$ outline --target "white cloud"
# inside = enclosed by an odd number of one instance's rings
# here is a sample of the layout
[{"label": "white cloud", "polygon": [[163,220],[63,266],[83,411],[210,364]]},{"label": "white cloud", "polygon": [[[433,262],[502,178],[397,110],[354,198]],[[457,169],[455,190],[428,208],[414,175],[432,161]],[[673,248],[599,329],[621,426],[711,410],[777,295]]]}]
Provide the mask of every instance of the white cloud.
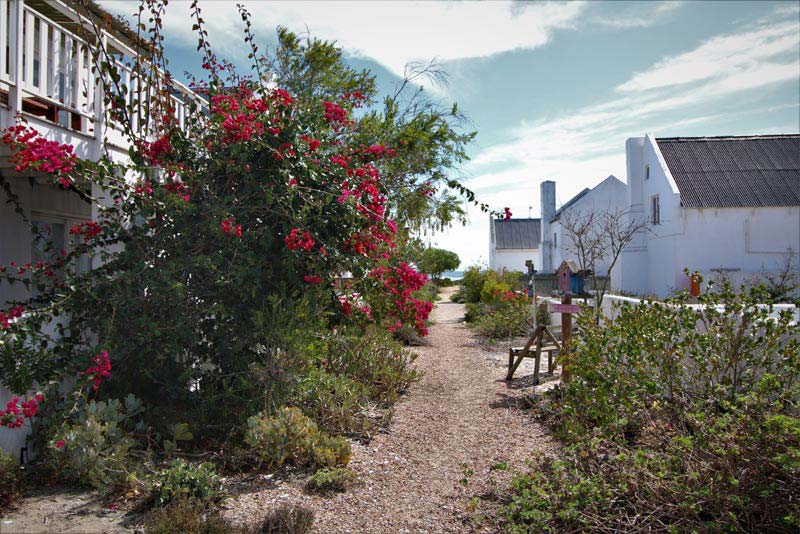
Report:
[{"label": "white cloud", "polygon": [[764,59],[793,53],[796,57],[800,40],[800,25],[795,21],[765,26],[749,32],[731,34],[714,37],[689,52],[663,59],[650,68],[635,75],[616,89],[622,92],[637,92],[679,85],[726,76],[735,76],[756,69]]},{"label": "white cloud", "polygon": [[612,16],[599,16],[592,19],[592,23],[613,28],[643,28],[662,23],[667,19],[669,14],[678,10],[686,3],[682,0],[665,0],[665,1],[649,3],[644,5],[644,10],[640,5],[611,17]]},{"label": "white cloud", "polygon": [[[488,57],[499,53],[542,46],[549,41],[554,30],[571,27],[585,6],[584,2],[538,3],[520,6],[512,2],[411,2],[405,1],[383,2],[267,2],[242,0],[243,5],[251,12],[254,31],[264,39],[272,36],[276,26],[281,25],[298,32],[309,31],[313,36],[337,41],[349,54],[374,60],[401,77],[408,61],[426,61],[437,58],[441,61]],[[242,53],[246,48],[242,40],[242,23],[233,1],[217,1],[200,2],[213,46],[217,44],[229,55]],[[166,32],[192,43],[196,41],[187,18],[188,6],[186,2],[173,1],[169,5],[164,25]],[[123,0],[103,0],[103,6],[115,13],[129,14],[135,7]]]},{"label": "white cloud", "polygon": [[[538,183],[551,178],[557,182],[557,202],[564,203],[585,187],[592,187],[611,173],[626,181],[625,139],[649,132],[689,132],[701,125],[707,129],[714,121],[729,122],[732,115],[767,113],[790,108],[794,110],[794,125],[764,131],[797,132],[800,128],[796,113],[798,105],[758,107],[753,89],[762,89],[789,82],[800,83],[800,63],[796,57],[800,49],[800,29],[796,22],[788,24],[773,17],[770,25],[758,20],[756,28],[712,38],[689,52],[661,60],[648,70],[634,75],[618,88],[618,95],[610,100],[533,122],[524,121],[512,131],[510,141],[489,147],[475,156],[467,170],[472,174],[466,185],[476,191],[480,199],[496,209],[508,205],[516,215],[527,216],[529,206],[533,206],[534,217],[540,215]],[[464,259],[488,256],[488,237],[485,242],[465,239],[462,235],[487,236],[489,223],[471,224],[469,231],[454,231],[443,235],[461,247],[458,251],[473,250]],[[709,114],[706,108],[729,101],[728,109]]]}]

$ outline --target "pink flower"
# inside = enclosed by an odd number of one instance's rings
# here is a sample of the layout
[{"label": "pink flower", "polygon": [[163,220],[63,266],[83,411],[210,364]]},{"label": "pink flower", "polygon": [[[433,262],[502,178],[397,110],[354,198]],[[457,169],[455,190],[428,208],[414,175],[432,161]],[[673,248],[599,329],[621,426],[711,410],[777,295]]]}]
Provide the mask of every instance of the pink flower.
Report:
[{"label": "pink flower", "polygon": [[221,229],[224,234],[230,235],[234,235],[237,237],[242,237],[243,233],[241,224],[237,225],[234,218],[225,218],[221,223]]},{"label": "pink flower", "polygon": [[65,445],[65,441],[63,440],[59,440],[55,445],[56,448],[59,449],[63,448]]}]

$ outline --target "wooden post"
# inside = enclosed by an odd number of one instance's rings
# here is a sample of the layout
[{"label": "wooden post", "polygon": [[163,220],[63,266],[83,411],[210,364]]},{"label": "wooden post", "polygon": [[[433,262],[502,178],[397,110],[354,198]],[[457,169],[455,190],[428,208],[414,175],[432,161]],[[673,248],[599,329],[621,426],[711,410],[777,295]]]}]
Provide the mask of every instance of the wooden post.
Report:
[{"label": "wooden post", "polygon": [[[559,357],[562,363],[562,374],[561,372],[562,381],[566,383],[570,380],[569,345],[571,333],[571,313],[562,313],[562,330],[561,353]],[[563,296],[562,303],[565,304],[571,304],[571,295],[567,293]]]},{"label": "wooden post", "polygon": [[[23,0],[15,0],[11,6],[9,22],[9,74],[13,84],[10,88],[9,93],[9,106],[10,110],[9,119],[9,126],[15,124],[15,116],[21,112],[22,108],[23,68],[23,55],[25,44],[23,37],[24,21],[24,4]],[[29,63],[32,63],[32,59],[29,59]]]}]

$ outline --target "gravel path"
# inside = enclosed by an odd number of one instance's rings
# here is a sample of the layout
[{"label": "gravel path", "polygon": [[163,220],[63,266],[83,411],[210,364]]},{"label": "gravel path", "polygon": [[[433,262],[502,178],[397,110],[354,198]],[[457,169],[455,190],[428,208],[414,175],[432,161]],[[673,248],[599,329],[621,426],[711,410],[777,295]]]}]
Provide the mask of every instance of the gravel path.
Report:
[{"label": "gravel path", "polygon": [[[533,371],[528,359],[516,374],[521,378],[508,385],[504,380],[507,362],[507,344],[489,348],[480,345],[462,322],[465,306],[448,301],[453,289],[448,288],[434,313],[435,324],[430,330],[430,345],[413,349],[419,354],[416,365],[425,374],[400,401],[388,432],[377,436],[367,445],[356,444],[350,466],[365,481],[361,486],[330,498],[303,494],[299,481],[269,482],[269,487],[243,493],[225,514],[236,520],[251,520],[281,502],[302,503],[314,509],[316,514],[315,531],[321,533],[418,533],[495,532],[497,527],[492,520],[474,521],[475,507],[491,516],[493,488],[507,484],[509,473],[489,468],[502,461],[512,468],[524,469],[526,460],[537,454],[554,454],[558,447],[541,426],[518,408],[531,391],[525,378]],[[466,486],[459,482],[464,478],[468,479]]]},{"label": "gravel path", "polygon": [[[426,374],[402,397],[388,431],[375,436],[369,444],[354,444],[350,467],[359,474],[364,484],[330,498],[304,493],[305,476],[299,474],[283,480],[274,475],[252,474],[229,480],[227,486],[233,497],[224,504],[224,515],[235,522],[255,523],[280,504],[303,504],[315,510],[315,532],[322,534],[349,533],[490,533],[499,530],[491,515],[497,505],[495,489],[506,486],[511,473],[489,469],[502,461],[512,469],[525,469],[525,460],[536,454],[556,454],[557,444],[527,413],[521,412],[530,389],[531,361],[526,359],[511,384],[504,381],[507,362],[507,344],[482,346],[462,323],[465,306],[448,301],[454,288],[448,288],[436,309],[429,337],[430,345],[413,349],[419,354],[415,365]],[[25,499],[21,509],[0,519],[0,532],[135,532],[122,510],[105,510],[95,494],[56,489]]]}]

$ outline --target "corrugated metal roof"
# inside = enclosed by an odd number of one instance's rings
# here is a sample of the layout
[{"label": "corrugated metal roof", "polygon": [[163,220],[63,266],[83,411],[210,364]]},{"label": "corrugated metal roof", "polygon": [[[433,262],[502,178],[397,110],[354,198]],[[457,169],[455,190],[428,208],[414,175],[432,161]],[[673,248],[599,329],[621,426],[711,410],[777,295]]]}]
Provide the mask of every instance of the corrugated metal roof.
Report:
[{"label": "corrugated metal roof", "polygon": [[494,223],[496,243],[495,244],[496,250],[521,249],[538,249],[540,241],[540,219],[511,219],[507,221],[502,219],[495,219]]},{"label": "corrugated metal roof", "polygon": [[800,206],[800,135],[776,135],[770,136],[683,138],[663,138],[655,139],[680,192],[682,206],[687,207],[739,207]]}]

